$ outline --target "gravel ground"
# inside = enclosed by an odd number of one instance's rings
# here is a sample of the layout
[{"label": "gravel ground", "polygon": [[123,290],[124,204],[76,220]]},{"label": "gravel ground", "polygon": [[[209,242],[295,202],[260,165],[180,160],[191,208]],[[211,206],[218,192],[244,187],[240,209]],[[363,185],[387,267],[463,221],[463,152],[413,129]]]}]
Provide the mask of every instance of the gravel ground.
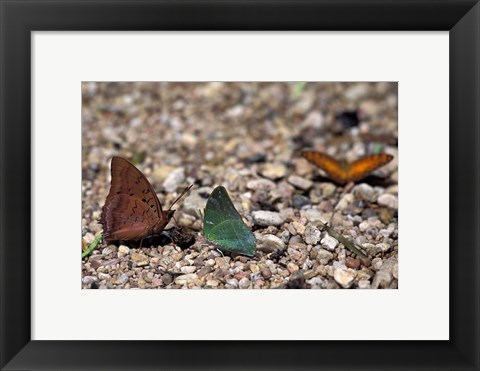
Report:
[{"label": "gravel ground", "polygon": [[[144,240],[142,249],[137,242],[129,241],[108,245],[104,242],[89,256],[82,259],[82,288],[326,288],[398,288],[398,216],[397,83],[374,83],[92,83],[82,83],[82,212],[82,246],[89,245],[103,228],[98,222],[110,185],[110,160],[115,154],[129,159],[143,172],[155,188],[165,210],[188,184],[195,184],[189,194],[175,205],[178,227],[173,221],[167,226],[173,239],[161,236]],[[225,185],[234,204],[257,238],[257,252],[253,258],[220,252],[202,236],[202,215],[209,193],[218,185]],[[315,149],[349,161],[377,151],[391,153],[395,159],[352,187],[337,186],[324,173],[300,156],[303,149]],[[368,259],[357,257],[323,229],[320,221],[330,223],[335,230],[354,242],[368,255]],[[185,242],[187,236],[195,239]]]}]

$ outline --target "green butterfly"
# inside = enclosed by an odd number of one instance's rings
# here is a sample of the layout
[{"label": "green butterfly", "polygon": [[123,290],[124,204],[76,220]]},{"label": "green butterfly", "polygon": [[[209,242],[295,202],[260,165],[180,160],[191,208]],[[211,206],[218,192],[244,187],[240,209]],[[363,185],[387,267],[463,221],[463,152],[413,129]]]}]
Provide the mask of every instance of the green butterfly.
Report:
[{"label": "green butterfly", "polygon": [[221,249],[240,254],[251,256],[255,255],[256,244],[256,240],[252,232],[244,223],[240,215],[234,206],[226,190],[223,186],[218,186],[212,192],[206,204],[203,229],[205,237],[211,242],[215,243]]}]

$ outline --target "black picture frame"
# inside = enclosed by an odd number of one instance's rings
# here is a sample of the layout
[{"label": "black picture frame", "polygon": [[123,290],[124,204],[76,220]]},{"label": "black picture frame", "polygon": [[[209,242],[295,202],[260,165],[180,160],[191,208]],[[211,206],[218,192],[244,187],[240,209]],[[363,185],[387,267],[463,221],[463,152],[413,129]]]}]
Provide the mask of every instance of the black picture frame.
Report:
[{"label": "black picture frame", "polygon": [[[161,1],[90,1],[0,0],[1,54],[0,197],[0,342],[0,367],[4,370],[74,370],[233,369],[309,370],[318,369],[391,369],[480,370],[479,343],[479,214],[480,40],[480,4],[475,0],[389,0],[313,0],[205,1],[199,0]],[[450,49],[450,199],[445,201],[445,217],[450,216],[450,341],[260,341],[31,341],[31,209],[31,31],[93,30],[98,31],[139,30],[390,30],[449,31]],[[353,330],[362,324],[351,318]],[[254,326],[261,328],[261,318]],[[315,309],[302,307],[301,312]],[[226,320],[219,314],[218,322]]]}]

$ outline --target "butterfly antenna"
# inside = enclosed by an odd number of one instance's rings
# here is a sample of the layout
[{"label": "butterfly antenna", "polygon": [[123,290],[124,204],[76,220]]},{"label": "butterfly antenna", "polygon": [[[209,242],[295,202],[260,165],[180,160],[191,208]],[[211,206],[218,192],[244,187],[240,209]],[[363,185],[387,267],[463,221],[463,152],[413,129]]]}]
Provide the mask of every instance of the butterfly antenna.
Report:
[{"label": "butterfly antenna", "polygon": [[193,186],[195,184],[192,184],[190,185],[183,190],[182,192],[177,198],[170,206],[169,210],[171,210],[171,209],[175,203],[179,201]]}]

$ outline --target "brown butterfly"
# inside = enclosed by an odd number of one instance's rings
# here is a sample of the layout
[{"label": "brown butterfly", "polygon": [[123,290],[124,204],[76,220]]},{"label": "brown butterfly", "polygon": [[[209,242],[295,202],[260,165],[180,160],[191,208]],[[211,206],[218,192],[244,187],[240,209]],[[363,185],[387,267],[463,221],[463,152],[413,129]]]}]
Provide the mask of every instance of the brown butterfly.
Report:
[{"label": "brown butterfly", "polygon": [[369,155],[363,157],[351,163],[342,163],[330,156],[326,154],[314,151],[305,151],[301,153],[306,159],[326,172],[330,178],[339,184],[345,184],[351,182],[355,182],[364,178],[373,171],[390,162],[394,158],[391,155],[384,153]]},{"label": "brown butterfly", "polygon": [[164,211],[156,194],[152,186],[141,172],[131,163],[125,159],[120,157],[113,157],[111,164],[111,187],[102,210],[100,221],[104,228],[103,235],[107,242],[115,240],[142,240],[148,236],[160,234],[172,218],[175,211],[170,208],[194,185],[187,187],[173,203],[168,210]]}]

